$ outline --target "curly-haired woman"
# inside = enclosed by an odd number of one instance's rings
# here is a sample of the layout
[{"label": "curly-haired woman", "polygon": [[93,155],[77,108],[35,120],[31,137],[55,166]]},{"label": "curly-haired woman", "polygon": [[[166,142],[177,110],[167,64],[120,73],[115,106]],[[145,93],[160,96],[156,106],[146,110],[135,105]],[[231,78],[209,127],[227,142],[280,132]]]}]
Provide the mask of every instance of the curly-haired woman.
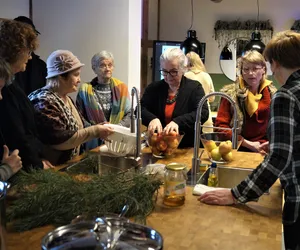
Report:
[{"label": "curly-haired woman", "polygon": [[[10,79],[2,89],[2,95],[3,99],[0,103],[0,112],[1,116],[0,123],[0,129],[2,132],[0,138],[0,155],[4,154],[2,145],[7,145],[11,150],[19,149],[22,160],[24,169],[27,170],[31,168],[45,169],[53,167],[48,161],[44,159],[41,151],[42,147],[37,135],[36,125],[34,118],[34,111],[30,101],[14,79]],[[9,64],[12,74],[24,71],[27,63],[31,58],[32,51],[36,50],[38,44],[37,35],[30,25],[7,19],[0,19],[0,57]]]}]

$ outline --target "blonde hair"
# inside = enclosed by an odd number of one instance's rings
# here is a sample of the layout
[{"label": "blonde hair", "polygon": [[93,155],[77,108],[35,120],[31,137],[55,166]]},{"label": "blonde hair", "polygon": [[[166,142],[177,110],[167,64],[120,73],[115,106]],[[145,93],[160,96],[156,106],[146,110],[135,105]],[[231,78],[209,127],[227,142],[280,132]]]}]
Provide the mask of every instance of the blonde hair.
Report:
[{"label": "blonde hair", "polygon": [[239,68],[241,76],[243,75],[242,73],[243,65],[246,63],[250,63],[259,65],[265,68],[265,74],[263,74],[261,81],[262,83],[265,79],[266,71],[267,69],[266,62],[262,54],[255,50],[250,50],[245,53],[244,56],[240,57],[238,61],[239,65]]},{"label": "blonde hair", "polygon": [[199,55],[196,53],[192,51],[188,53],[187,52],[186,56],[188,60],[188,67],[190,67],[190,70],[193,71],[207,72],[205,67]]}]

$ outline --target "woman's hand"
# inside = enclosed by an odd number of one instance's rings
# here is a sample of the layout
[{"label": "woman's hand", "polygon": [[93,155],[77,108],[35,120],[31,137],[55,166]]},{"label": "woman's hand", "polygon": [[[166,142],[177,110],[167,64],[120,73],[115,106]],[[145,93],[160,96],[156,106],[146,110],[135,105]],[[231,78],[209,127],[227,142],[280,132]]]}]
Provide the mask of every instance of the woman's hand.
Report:
[{"label": "woman's hand", "polygon": [[164,128],[163,132],[166,134],[169,134],[171,131],[175,131],[178,135],[179,134],[178,127],[177,123],[176,123],[173,121],[172,121]]},{"label": "woman's hand", "polygon": [[263,155],[267,155],[269,152],[269,141],[266,142],[262,143],[261,143],[259,147],[259,153],[261,153]]},{"label": "woman's hand", "polygon": [[254,141],[254,142],[244,139],[242,143],[242,146],[247,148],[254,152],[260,152],[260,148],[261,144],[259,141]]},{"label": "woman's hand", "polygon": [[5,144],[3,147],[4,152],[3,153],[2,162],[3,164],[7,164],[11,168],[13,173],[15,173],[19,171],[22,167],[22,163],[21,159],[19,155],[19,150],[15,150],[10,154],[9,155],[9,150],[7,146]]},{"label": "woman's hand", "polygon": [[98,135],[100,138],[105,139],[110,135],[114,133],[114,129],[111,127],[110,126],[106,126],[98,124],[99,125],[95,125],[97,126]]},{"label": "woman's hand", "polygon": [[154,133],[156,130],[159,135],[162,131],[162,125],[159,119],[157,118],[154,119],[150,122],[148,126],[148,130],[150,133]]},{"label": "woman's hand", "polygon": [[204,203],[214,205],[230,205],[235,203],[235,200],[232,194],[230,189],[222,189],[220,190],[208,191],[199,197],[198,200]]},{"label": "woman's hand", "polygon": [[43,169],[46,170],[47,169],[51,169],[55,167],[47,160],[42,160],[43,165]]}]

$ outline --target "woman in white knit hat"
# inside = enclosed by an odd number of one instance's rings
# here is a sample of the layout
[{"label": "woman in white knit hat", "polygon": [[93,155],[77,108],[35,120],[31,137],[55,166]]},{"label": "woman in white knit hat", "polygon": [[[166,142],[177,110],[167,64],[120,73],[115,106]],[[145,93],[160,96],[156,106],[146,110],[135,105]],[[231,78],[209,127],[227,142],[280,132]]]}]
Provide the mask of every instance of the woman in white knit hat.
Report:
[{"label": "woman in white knit hat", "polygon": [[104,139],[113,132],[113,128],[99,124],[84,128],[84,122],[68,94],[76,92],[80,82],[80,75],[81,67],[84,66],[72,52],[65,50],[56,50],[47,58],[47,85],[44,87],[31,93],[29,97],[36,111],[36,120],[41,141],[48,147],[48,151],[44,153],[48,160],[53,164],[60,164],[65,162],[74,156],[79,154],[80,150],[80,145],[94,138],[100,138]]}]

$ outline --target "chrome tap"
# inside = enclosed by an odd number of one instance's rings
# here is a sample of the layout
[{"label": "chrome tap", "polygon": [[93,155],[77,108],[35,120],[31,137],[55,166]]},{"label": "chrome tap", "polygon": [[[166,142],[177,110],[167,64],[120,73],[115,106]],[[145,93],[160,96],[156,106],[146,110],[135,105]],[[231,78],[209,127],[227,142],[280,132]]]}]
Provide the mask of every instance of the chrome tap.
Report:
[{"label": "chrome tap", "polygon": [[[205,102],[209,97],[214,96],[220,96],[226,99],[230,102],[233,107],[234,111],[234,117],[233,128],[229,129],[230,128],[220,128],[218,129],[232,130],[232,147],[233,149],[237,149],[237,138],[238,138],[237,134],[238,124],[237,111],[234,100],[229,96],[221,92],[213,92],[209,94],[204,96],[200,101],[198,105],[196,118],[195,127],[195,135],[194,148],[194,152],[192,161],[191,178],[191,182],[190,180],[191,185],[196,185],[197,179],[197,172],[198,172],[201,161],[200,162],[199,151],[200,136],[201,128],[201,115],[202,107]],[[217,127],[212,127],[215,128],[219,128]]]},{"label": "chrome tap", "polygon": [[[140,100],[137,88],[135,87],[133,87],[131,91],[131,117],[130,132],[132,133],[136,133],[136,146],[135,159],[138,160],[140,159],[141,155],[141,107]],[[137,116],[135,119],[134,110],[134,95],[136,96],[137,108]],[[136,123],[135,125],[135,121],[136,119]]]}]

